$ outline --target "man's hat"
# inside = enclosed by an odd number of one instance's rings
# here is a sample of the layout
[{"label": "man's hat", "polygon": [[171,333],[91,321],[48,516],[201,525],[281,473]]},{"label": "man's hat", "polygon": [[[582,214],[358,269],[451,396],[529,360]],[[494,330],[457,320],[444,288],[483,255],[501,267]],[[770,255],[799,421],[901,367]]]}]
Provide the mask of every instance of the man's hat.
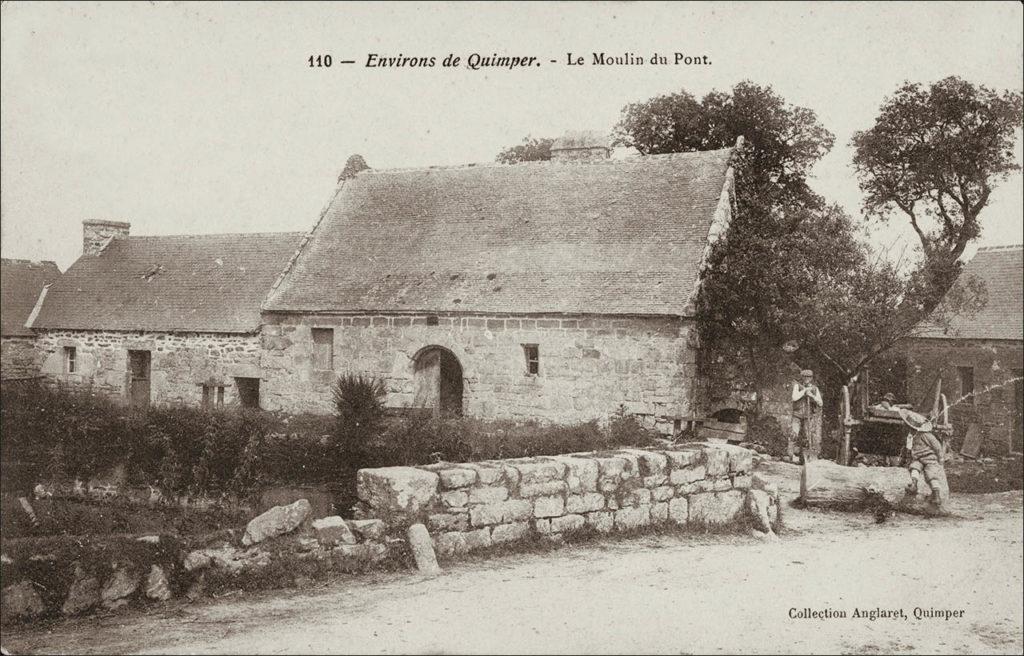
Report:
[{"label": "man's hat", "polygon": [[891,392],[887,392],[883,397],[883,400],[890,401],[888,402],[893,402],[896,400],[896,396]]},{"label": "man's hat", "polygon": [[808,369],[805,369],[800,372],[801,377],[812,377],[813,375],[813,371]]},{"label": "man's hat", "polygon": [[898,408],[899,415],[909,427],[919,432],[930,432],[933,428],[931,423],[927,417],[908,409],[904,408]]}]

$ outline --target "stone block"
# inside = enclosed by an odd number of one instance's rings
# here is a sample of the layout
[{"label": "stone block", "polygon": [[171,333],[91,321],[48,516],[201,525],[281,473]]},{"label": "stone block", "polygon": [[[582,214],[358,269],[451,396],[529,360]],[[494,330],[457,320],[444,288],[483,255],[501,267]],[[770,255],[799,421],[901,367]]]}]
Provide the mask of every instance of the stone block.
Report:
[{"label": "stone block", "polygon": [[711,492],[695,494],[689,497],[689,522],[694,523],[712,525],[720,525],[727,524],[735,520],[743,510],[745,494],[737,489],[724,492]]},{"label": "stone block", "polygon": [[361,520],[348,520],[349,527],[359,536],[364,540],[377,540],[383,538],[387,529],[386,523],[379,519],[365,519]]},{"label": "stone block", "polygon": [[100,585],[98,580],[94,577],[81,576],[81,572],[78,572],[66,596],[62,609],[63,615],[74,615],[85,611],[97,605],[100,600]]},{"label": "stone block", "polygon": [[242,538],[242,544],[248,546],[292,531],[299,527],[310,515],[312,508],[308,500],[301,499],[291,504],[272,508],[253,519],[249,522]]},{"label": "stone block", "polygon": [[737,489],[745,490],[750,489],[751,485],[751,476],[747,475],[737,475],[732,477],[732,488]]},{"label": "stone block", "polygon": [[571,514],[553,518],[550,520],[551,532],[558,533],[579,530],[585,526],[586,520],[584,516],[577,514]]},{"label": "stone block", "polygon": [[518,496],[526,498],[563,494],[567,489],[567,482],[560,480],[555,480],[546,482],[529,484],[524,483],[519,486]]},{"label": "stone block", "polygon": [[565,513],[565,502],[563,498],[559,496],[548,496],[546,497],[539,497],[534,500],[534,516],[538,518],[552,517],[559,516]]},{"label": "stone block", "polygon": [[490,527],[464,533],[466,543],[468,550],[484,548],[492,546],[491,531]]},{"label": "stone block", "polygon": [[669,508],[669,504],[665,502],[652,504],[650,512],[652,524],[663,523],[667,521]]},{"label": "stone block", "polygon": [[551,519],[538,519],[534,521],[534,530],[538,533],[544,535],[550,534],[552,532],[551,525]]},{"label": "stone block", "polygon": [[468,492],[469,496],[469,502],[474,504],[485,503],[494,503],[504,501],[509,498],[509,490],[505,487],[497,486],[495,487],[478,487],[470,488]]},{"label": "stone block", "polygon": [[45,609],[41,596],[30,581],[26,580],[4,587],[2,591],[2,602],[3,614],[5,618],[17,618],[28,619],[42,614]]},{"label": "stone block", "polygon": [[464,531],[469,528],[469,513],[439,513],[430,515],[427,517],[427,526],[431,532]]},{"label": "stone block", "polygon": [[498,525],[493,528],[491,532],[491,538],[492,544],[496,544],[514,541],[522,539],[528,536],[531,531],[530,522],[514,522],[514,523]]},{"label": "stone block", "polygon": [[716,445],[705,447],[704,455],[706,472],[707,477],[712,478],[725,477],[729,472],[730,454],[728,450],[720,447],[728,445]]},{"label": "stone block", "polygon": [[355,536],[343,518],[339,516],[331,516],[315,520],[311,523],[319,542],[322,546],[333,546],[337,544],[355,544],[357,541]]},{"label": "stone block", "polygon": [[674,485],[686,485],[704,479],[707,473],[704,465],[675,469],[670,473],[670,482]]},{"label": "stone block", "polygon": [[528,520],[532,516],[533,506],[529,500],[509,500],[504,503],[503,520],[507,522]]},{"label": "stone block", "polygon": [[585,513],[600,510],[605,507],[605,497],[601,494],[592,492],[578,495],[570,495],[566,497],[565,506],[566,513]]},{"label": "stone block", "polygon": [[165,601],[170,599],[172,595],[168,579],[164,570],[160,565],[152,565],[149,574],[147,575],[145,593],[147,598],[158,601]]},{"label": "stone block", "polygon": [[678,449],[668,450],[662,451],[667,458],[672,469],[689,468],[700,464],[702,460],[702,453],[699,449],[683,447]]},{"label": "stone block", "polygon": [[609,511],[599,511],[585,514],[587,525],[593,527],[597,532],[607,533],[612,531],[614,527],[614,513]]},{"label": "stone block", "polygon": [[638,474],[642,477],[647,477],[660,475],[665,473],[668,467],[668,458],[665,454],[654,451],[639,449],[624,450],[624,452],[637,456],[639,469]]},{"label": "stone block", "polygon": [[653,501],[657,502],[670,500],[674,496],[675,492],[674,487],[666,485],[654,488],[651,492]]},{"label": "stone block", "polygon": [[669,501],[669,512],[668,517],[674,524],[685,525],[688,521],[689,506],[687,498],[681,497],[677,497]]},{"label": "stone block", "polygon": [[487,486],[496,485],[502,481],[504,477],[502,468],[499,466],[480,463],[468,463],[461,466],[471,469],[477,472],[477,482],[481,485]]},{"label": "stone block", "polygon": [[443,504],[446,508],[450,509],[465,508],[469,500],[469,493],[465,490],[442,492],[440,497]]},{"label": "stone block", "polygon": [[623,495],[619,502],[622,507],[631,507],[643,505],[647,505],[651,503],[652,495],[650,490],[645,488],[634,489]]},{"label": "stone block", "polygon": [[471,526],[478,527],[528,519],[532,514],[533,510],[531,502],[527,500],[509,500],[491,504],[482,504],[471,507],[469,516]]},{"label": "stone block", "polygon": [[465,553],[469,551],[463,532],[445,532],[436,535],[433,539],[435,549],[438,555],[445,556],[451,556]]},{"label": "stone block", "polygon": [[567,467],[564,462],[552,459],[534,459],[526,462],[515,462],[514,467],[519,473],[521,485],[540,483],[555,480],[564,480]]},{"label": "stone block", "polygon": [[441,489],[449,490],[467,487],[476,482],[477,477],[477,473],[474,469],[458,468],[452,468],[439,471]]},{"label": "stone block", "polygon": [[663,473],[658,475],[646,476],[642,479],[644,487],[651,489],[653,489],[663,485],[668,482],[669,476]]},{"label": "stone block", "polygon": [[597,488],[597,481],[599,473],[598,463],[594,459],[579,457],[559,456],[554,458],[567,466],[566,479],[568,491],[574,493],[594,492]]},{"label": "stone block", "polygon": [[359,470],[357,474],[357,491],[359,499],[374,509],[380,512],[404,514],[415,514],[436,501],[439,476],[434,473],[410,467],[386,467],[382,468]]},{"label": "stone block", "polygon": [[649,505],[629,508],[625,508],[615,511],[614,518],[614,523],[616,530],[626,530],[633,529],[649,525],[651,520],[650,509]]},{"label": "stone block", "polygon": [[109,608],[117,601],[128,597],[134,593],[139,587],[139,576],[129,571],[125,568],[118,568],[105,583],[100,593],[100,598],[103,605]]},{"label": "stone block", "polygon": [[732,482],[730,478],[719,478],[712,481],[712,485],[711,490],[716,492],[720,491],[724,491],[732,489]]}]

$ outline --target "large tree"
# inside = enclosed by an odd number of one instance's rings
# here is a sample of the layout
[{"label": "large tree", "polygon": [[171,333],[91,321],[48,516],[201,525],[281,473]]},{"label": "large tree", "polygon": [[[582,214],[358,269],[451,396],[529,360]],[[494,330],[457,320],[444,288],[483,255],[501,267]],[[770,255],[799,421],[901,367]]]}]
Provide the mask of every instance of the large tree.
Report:
[{"label": "large tree", "polygon": [[1021,170],[1014,158],[1013,148],[1022,123],[1022,97],[1019,91],[998,92],[951,76],[928,86],[906,83],[883,102],[873,127],[855,134],[851,143],[856,149],[854,164],[865,199],[864,207],[867,217],[885,222],[900,214],[907,219],[918,237],[922,258],[912,275],[913,291],[904,308],[907,321],[936,308],[954,282],[961,268],[959,260],[967,246],[982,233],[980,216],[990,200],[993,189],[1012,172]]}]

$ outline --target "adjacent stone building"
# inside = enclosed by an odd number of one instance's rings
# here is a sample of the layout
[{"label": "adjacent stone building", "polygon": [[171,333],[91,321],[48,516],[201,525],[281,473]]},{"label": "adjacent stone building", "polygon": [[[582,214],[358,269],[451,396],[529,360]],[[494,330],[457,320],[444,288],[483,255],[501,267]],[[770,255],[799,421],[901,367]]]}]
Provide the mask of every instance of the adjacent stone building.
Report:
[{"label": "adjacent stone building", "polygon": [[554,143],[551,162],[348,172],[311,234],[263,306],[262,359],[264,408],[299,412],[330,412],[332,382],[343,372],[375,376],[386,381],[389,406],[431,408],[482,417],[570,422],[606,418],[620,407],[667,432],[695,418],[696,342],[694,304],[700,273],[713,242],[728,227],[733,201],[730,159],[734,149],[614,159],[605,143],[575,137]]},{"label": "adjacent stone building", "polygon": [[3,258],[0,267],[0,375],[4,380],[29,378],[39,374],[39,361],[35,335],[26,325],[35,308],[44,289],[61,275],[56,263],[49,261],[40,262],[25,260]]},{"label": "adjacent stone building", "polygon": [[260,304],[296,250],[304,233],[155,236],[130,236],[128,223],[86,220],[83,225],[83,255],[50,287],[30,325],[37,337],[42,372],[53,381],[72,386],[86,386],[137,405],[161,403],[260,405]]},{"label": "adjacent stone building", "polygon": [[958,438],[962,440],[972,423],[981,431],[983,453],[998,454],[1022,450],[1022,407],[1024,400],[1024,321],[1022,314],[1024,266],[1022,245],[982,248],[965,267],[962,276],[975,276],[983,281],[988,302],[978,314],[955,317],[947,330],[927,327],[921,336],[907,341],[906,346],[908,389],[912,400],[927,399],[937,380],[941,377],[943,390],[952,405],[950,418]]}]

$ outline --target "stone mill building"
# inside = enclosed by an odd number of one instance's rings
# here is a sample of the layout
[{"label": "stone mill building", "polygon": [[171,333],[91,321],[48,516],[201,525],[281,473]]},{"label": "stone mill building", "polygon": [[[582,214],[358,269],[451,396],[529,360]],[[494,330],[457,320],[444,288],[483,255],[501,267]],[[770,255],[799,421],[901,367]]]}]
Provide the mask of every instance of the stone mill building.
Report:
[{"label": "stone mill building", "polygon": [[375,376],[386,382],[388,406],[435,408],[479,417],[574,422],[608,417],[620,407],[667,433],[696,416],[696,336],[694,302],[700,273],[712,243],[726,228],[731,216],[733,178],[729,165],[733,149],[613,159],[603,144],[575,137],[555,142],[549,162],[385,170],[347,168],[334,197],[263,305],[262,371],[264,408],[303,412],[331,411],[331,383],[341,371]]},{"label": "stone mill building", "polygon": [[369,169],[357,155],[350,159],[335,194],[310,233],[132,236],[125,222],[85,221],[82,256],[51,286],[30,325],[38,341],[43,373],[52,380],[91,387],[132,403],[240,404],[293,413],[332,413],[332,384],[343,372],[376,377],[386,383],[388,407],[433,409],[478,417],[570,422],[607,418],[621,408],[667,433],[698,416],[694,298],[712,242],[727,229],[733,207],[731,149],[617,159],[603,142],[578,134],[554,143],[551,161],[385,170]]}]

